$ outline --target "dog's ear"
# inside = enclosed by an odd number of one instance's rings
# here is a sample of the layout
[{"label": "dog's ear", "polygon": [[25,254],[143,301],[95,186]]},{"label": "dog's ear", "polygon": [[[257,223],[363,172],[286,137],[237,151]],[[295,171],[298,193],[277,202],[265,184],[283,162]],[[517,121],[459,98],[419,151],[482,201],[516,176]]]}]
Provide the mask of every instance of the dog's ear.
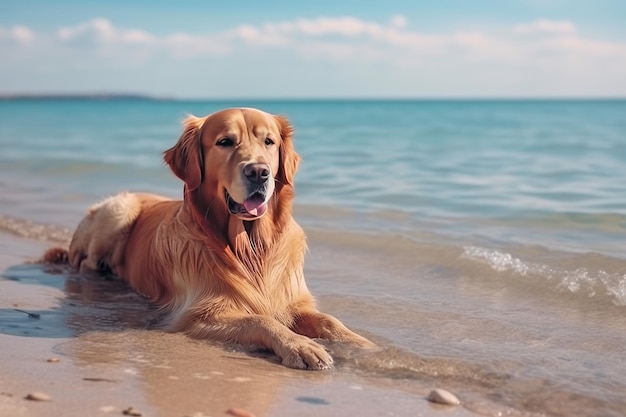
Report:
[{"label": "dog's ear", "polygon": [[298,167],[300,159],[299,155],[296,152],[292,141],[294,130],[288,120],[282,116],[275,116],[279,126],[282,140],[279,151],[280,159],[280,167],[277,176],[279,182],[285,185],[293,185],[294,177]]},{"label": "dog's ear", "polygon": [[169,166],[176,176],[185,182],[188,191],[192,191],[199,187],[203,178],[203,150],[201,138],[201,129],[205,119],[189,115],[184,121],[184,130],[177,143],[171,148],[164,152],[164,160]]}]

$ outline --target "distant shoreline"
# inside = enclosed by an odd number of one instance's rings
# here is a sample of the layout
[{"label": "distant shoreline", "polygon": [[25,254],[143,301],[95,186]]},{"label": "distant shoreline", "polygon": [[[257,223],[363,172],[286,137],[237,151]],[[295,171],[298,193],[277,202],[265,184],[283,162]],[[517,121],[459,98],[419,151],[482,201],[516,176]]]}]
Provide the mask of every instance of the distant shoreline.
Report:
[{"label": "distant shoreline", "polygon": [[26,93],[6,94],[0,93],[0,102],[13,101],[166,101],[189,102],[224,102],[241,101],[264,102],[350,102],[354,101],[367,102],[489,102],[563,102],[572,101],[585,102],[626,101],[626,97],[504,97],[465,97],[461,96],[439,97],[264,97],[217,97],[211,98],[161,97],[144,94],[122,93],[95,93],[91,94],[67,93]]},{"label": "distant shoreline", "polygon": [[135,94],[69,94],[0,94],[0,101],[14,101],[37,100],[81,100],[98,101],[121,100],[144,100],[148,101],[165,100],[170,100],[170,98],[160,98],[147,95]]}]

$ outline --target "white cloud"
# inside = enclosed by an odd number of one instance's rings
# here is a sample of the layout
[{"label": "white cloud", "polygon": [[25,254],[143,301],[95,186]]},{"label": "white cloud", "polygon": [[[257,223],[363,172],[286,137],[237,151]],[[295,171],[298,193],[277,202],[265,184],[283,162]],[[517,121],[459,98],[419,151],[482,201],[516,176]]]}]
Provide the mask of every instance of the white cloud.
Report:
[{"label": "white cloud", "polygon": [[24,26],[17,25],[10,28],[6,28],[0,27],[0,41],[7,40],[19,44],[30,44],[35,38],[35,33],[30,29]]},{"label": "white cloud", "polygon": [[125,44],[147,45],[155,42],[155,37],[144,31],[137,29],[126,30],[115,28],[109,20],[102,18],[97,18],[90,21],[73,26],[60,28],[57,32],[58,38],[64,42],[112,44],[116,43]]},{"label": "white cloud", "polygon": [[184,33],[177,33],[159,39],[155,41],[155,45],[167,51],[173,56],[177,58],[188,58],[200,56],[219,56],[231,52],[231,49],[227,42],[222,41],[216,37],[206,36],[195,36]]},{"label": "white cloud", "polygon": [[[426,56],[455,58],[461,55],[468,57],[508,61],[514,55],[520,56],[547,49],[557,50],[562,53],[603,55],[624,53],[625,44],[595,41],[578,36],[573,22],[541,19],[515,25],[510,33],[523,34],[542,34],[551,36],[517,39],[501,32],[463,31],[433,34],[425,33],[409,29],[407,19],[399,14],[391,18],[387,24],[363,20],[353,17],[322,17],[314,19],[300,19],[256,25],[244,24],[227,31],[199,35],[180,32],[164,36],[158,36],[139,29],[125,29],[116,27],[108,19],[98,18],[72,26],[59,28],[55,36],[62,44],[116,47],[121,54],[126,47],[151,47],[154,51],[163,50],[178,58],[221,56],[227,54],[245,53],[246,47],[286,49],[309,56],[315,55],[338,61],[352,59],[361,51],[371,51],[363,58],[384,59],[392,63],[397,59],[407,63],[407,54],[411,54],[418,60]],[[17,43],[35,43],[36,38],[33,31],[23,26],[16,26],[9,29],[0,28],[0,39],[10,39]],[[310,53],[312,48],[320,53]],[[329,48],[328,53],[324,53],[324,48]]]},{"label": "white cloud", "polygon": [[291,22],[284,22],[270,26],[265,26],[263,32],[265,32],[269,29],[274,32],[278,32],[284,34],[291,34],[311,36],[337,35],[346,36],[355,36],[367,33],[380,31],[380,24],[364,22],[354,17],[347,17],[333,18],[321,17],[316,19],[297,19]]},{"label": "white cloud", "polygon": [[392,27],[398,29],[402,29],[406,27],[408,22],[406,18],[402,15],[395,15],[390,21],[390,23]]},{"label": "white cloud", "polygon": [[285,45],[289,42],[288,37],[285,36],[282,30],[273,24],[266,24],[260,29],[250,25],[242,25],[227,34],[229,38],[242,40],[250,44],[255,45],[276,46]]},{"label": "white cloud", "polygon": [[66,68],[65,74],[80,68],[114,69],[117,75],[135,71],[145,84],[153,72],[161,72],[160,86],[170,79],[192,80],[197,73],[211,87],[210,78],[201,71],[220,75],[220,84],[238,87],[242,79],[255,79],[261,72],[269,79],[262,84],[271,89],[270,77],[276,77],[275,85],[286,82],[283,75],[288,73],[294,84],[287,91],[301,88],[298,79],[318,79],[317,85],[328,85],[329,91],[342,90],[343,84],[332,87],[327,78],[352,82],[356,73],[364,77],[363,84],[374,89],[397,84],[397,91],[436,95],[432,91],[454,96],[454,91],[493,92],[499,89],[504,93],[519,92],[541,95],[559,86],[560,91],[581,91],[582,86],[602,83],[604,91],[626,94],[626,84],[621,79],[626,71],[626,42],[597,40],[579,33],[574,23],[568,21],[540,19],[503,28],[496,25],[481,30],[428,33],[411,28],[405,16],[397,15],[385,21],[368,21],[349,16],[339,17],[299,18],[285,21],[240,25],[228,30],[198,34],[182,32],[160,35],[136,28],[120,28],[102,17],[75,25],[61,28],[51,34],[36,33],[27,27],[0,28],[0,56],[5,57],[4,68],[14,67],[16,74],[31,62],[45,63],[50,68]]},{"label": "white cloud", "polygon": [[[311,47],[320,53],[316,55],[329,57],[335,60],[352,59],[356,53],[365,49],[378,49],[378,53],[369,53],[369,57],[390,58],[395,53],[437,54],[444,53],[450,48],[477,48],[487,46],[492,40],[480,33],[424,34],[406,29],[407,21],[404,16],[394,16],[387,25],[364,21],[351,17],[303,19],[259,26],[245,25],[239,27],[232,32],[233,37],[250,44],[272,46],[290,46],[294,49],[307,55],[311,55]],[[329,48],[328,52],[324,53],[323,48]]]},{"label": "white cloud", "polygon": [[572,34],[576,32],[576,27],[572,22],[566,21],[559,21],[544,19],[539,19],[532,22],[518,24],[514,28],[515,32],[521,34],[544,34],[548,33],[553,34]]}]

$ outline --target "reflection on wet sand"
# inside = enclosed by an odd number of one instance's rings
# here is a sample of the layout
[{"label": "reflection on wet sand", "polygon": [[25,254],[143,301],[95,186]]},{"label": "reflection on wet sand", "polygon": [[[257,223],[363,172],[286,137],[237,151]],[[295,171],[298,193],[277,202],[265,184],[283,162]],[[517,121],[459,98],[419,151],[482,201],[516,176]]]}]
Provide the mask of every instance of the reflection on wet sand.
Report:
[{"label": "reflection on wet sand", "polygon": [[[95,377],[113,381],[131,377],[139,381],[146,399],[163,415],[200,415],[227,410],[236,407],[253,410],[260,415],[265,415],[269,406],[275,403],[275,394],[281,382],[273,375],[275,371],[285,372],[282,368],[249,356],[243,351],[227,350],[223,347],[203,341],[192,340],[181,334],[168,334],[154,329],[148,330],[152,323],[158,320],[158,313],[152,305],[119,281],[71,275],[66,281],[67,304],[72,313],[66,316],[66,325],[80,336],[60,347],[63,353],[72,358],[78,366],[88,369]],[[271,360],[272,355],[264,355]]]},{"label": "reflection on wet sand", "polygon": [[268,410],[276,401],[276,394],[289,377],[288,372],[261,359],[249,358],[243,352],[227,351],[220,347],[192,340],[178,334],[166,334],[156,331],[145,331],[130,330],[116,333],[93,332],[87,333],[63,346],[63,351],[74,359],[77,365],[90,371],[93,377],[114,380],[133,378],[138,381],[147,400],[163,415],[196,415],[224,412],[230,408],[235,407],[252,410],[258,415],[267,415]]}]

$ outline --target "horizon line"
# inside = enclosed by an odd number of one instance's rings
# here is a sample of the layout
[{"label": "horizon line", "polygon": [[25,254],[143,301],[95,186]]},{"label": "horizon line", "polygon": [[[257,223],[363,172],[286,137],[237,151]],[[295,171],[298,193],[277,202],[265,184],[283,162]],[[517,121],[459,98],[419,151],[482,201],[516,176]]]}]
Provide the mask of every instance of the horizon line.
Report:
[{"label": "horizon line", "polygon": [[39,100],[101,100],[125,100],[166,101],[206,101],[223,102],[239,100],[256,101],[451,101],[455,100],[462,101],[522,101],[526,100],[547,101],[592,101],[613,100],[617,101],[626,100],[626,95],[618,95],[612,96],[606,95],[588,96],[584,95],[548,96],[518,96],[514,95],[508,96],[473,96],[469,95],[431,96],[315,96],[311,97],[303,96],[247,97],[243,96],[227,97],[187,97],[163,96],[141,93],[104,93],[100,92],[88,93],[77,93],[67,92],[59,93],[0,93],[0,101]]}]

